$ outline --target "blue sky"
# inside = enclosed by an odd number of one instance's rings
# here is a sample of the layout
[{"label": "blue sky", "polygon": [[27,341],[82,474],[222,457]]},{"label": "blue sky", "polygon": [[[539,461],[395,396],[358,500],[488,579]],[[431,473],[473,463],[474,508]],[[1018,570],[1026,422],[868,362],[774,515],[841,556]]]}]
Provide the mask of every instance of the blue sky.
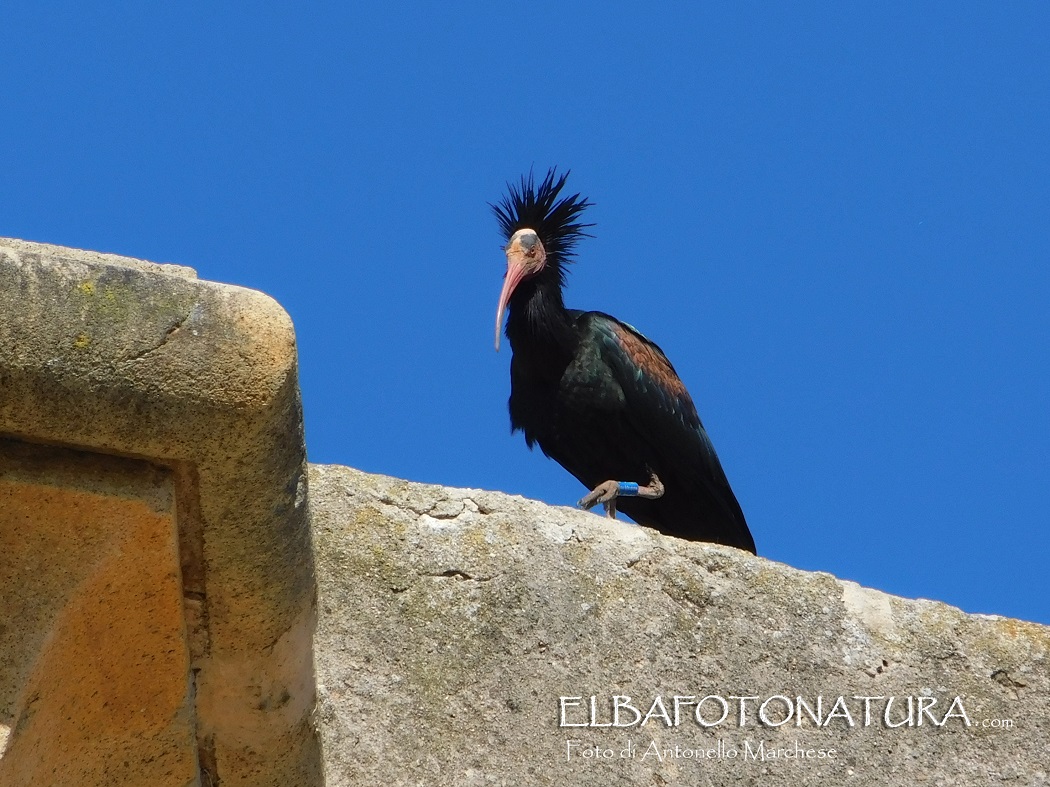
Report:
[{"label": "blue sky", "polygon": [[678,4],[665,10],[643,3],[259,4],[241,10],[217,4],[11,3],[3,11],[0,234],[190,265],[204,278],[262,289],[282,303],[296,321],[310,458],[421,481],[501,490],[570,505],[583,491],[566,472],[508,432],[509,348],[493,353],[492,326],[505,262],[488,204],[527,169],[571,168],[570,186],[593,199],[594,238],[583,243],[565,295],[570,306],[607,311],[635,325],[663,347],[692,393],[764,556],[899,594],[1050,623],[1048,498],[1050,279],[1050,61],[1045,50],[1050,8],[1046,3]]}]

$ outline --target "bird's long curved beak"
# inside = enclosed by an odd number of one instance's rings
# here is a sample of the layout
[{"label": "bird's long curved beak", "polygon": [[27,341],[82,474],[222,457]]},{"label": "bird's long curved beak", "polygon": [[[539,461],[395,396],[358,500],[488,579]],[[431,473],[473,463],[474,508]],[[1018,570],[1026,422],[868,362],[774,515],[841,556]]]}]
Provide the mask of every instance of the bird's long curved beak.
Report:
[{"label": "bird's long curved beak", "polygon": [[498,304],[495,328],[495,350],[499,351],[504,312],[511,296],[518,285],[529,271],[521,254],[512,253],[507,254],[508,265]]}]

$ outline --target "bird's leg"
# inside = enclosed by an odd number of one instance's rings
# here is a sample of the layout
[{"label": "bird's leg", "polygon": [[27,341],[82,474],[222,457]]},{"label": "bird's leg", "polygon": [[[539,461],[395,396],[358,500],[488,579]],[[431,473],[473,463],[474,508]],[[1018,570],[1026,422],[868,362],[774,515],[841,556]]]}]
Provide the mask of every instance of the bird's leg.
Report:
[{"label": "bird's leg", "polygon": [[650,479],[648,485],[644,486],[639,486],[638,492],[638,496],[648,499],[659,499],[665,494],[665,487],[656,474],[650,471]]},{"label": "bird's leg", "polygon": [[611,518],[616,518],[616,497],[636,496],[648,499],[657,499],[663,496],[665,489],[663,484],[655,473],[650,472],[650,479],[648,485],[641,485],[631,482],[620,482],[613,480],[606,481],[598,485],[578,502],[578,508],[589,509],[600,502],[604,504],[606,515]]}]

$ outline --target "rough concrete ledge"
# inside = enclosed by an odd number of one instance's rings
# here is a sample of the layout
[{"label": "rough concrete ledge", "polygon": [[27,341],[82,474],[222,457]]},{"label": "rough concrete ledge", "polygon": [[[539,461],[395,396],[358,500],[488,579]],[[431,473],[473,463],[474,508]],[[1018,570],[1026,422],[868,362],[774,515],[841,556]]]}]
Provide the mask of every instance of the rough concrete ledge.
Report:
[{"label": "rough concrete ledge", "polygon": [[[14,552],[0,548],[0,581],[10,606],[33,614],[0,616],[0,645],[17,640],[38,645],[20,650],[16,668],[0,672],[0,727],[11,730],[0,764],[3,785],[102,783],[304,785],[321,783],[319,747],[311,716],[315,696],[311,653],[315,592],[307,510],[307,483],[294,334],[289,317],[272,299],[255,291],[198,280],[191,269],[0,238],[0,495],[0,529]],[[175,762],[139,761],[135,751],[183,748],[190,756]],[[77,732],[59,719],[68,706],[100,727]],[[100,465],[112,469],[124,483],[84,479]],[[76,693],[83,681],[59,680],[68,671],[94,681],[95,692]],[[147,681],[147,689],[127,690],[132,680]],[[65,650],[49,645],[63,637],[72,644]],[[164,691],[148,691],[150,675]],[[157,723],[138,723],[143,713]]]},{"label": "rough concrete ledge", "polygon": [[[893,597],[822,573],[804,572],[732,549],[684,542],[639,527],[497,493],[422,485],[333,466],[311,466],[312,512],[320,595],[320,622],[315,646],[328,787],[363,784],[420,785],[1045,785],[1050,762],[1050,628],[1015,620],[967,614],[942,603]],[[726,701],[726,720],[705,727],[695,719],[695,705],[680,704],[680,723],[674,724],[674,696],[702,701],[704,722],[717,722]],[[615,696],[651,717],[643,725],[625,704],[615,718]]]},{"label": "rough concrete ledge", "polygon": [[0,238],[0,243],[6,255],[15,260],[39,261],[45,259],[75,263],[101,264],[122,267],[133,268],[144,272],[178,276],[190,279],[197,279],[197,272],[191,267],[168,263],[160,263],[103,252],[73,249],[66,247],[11,238]]}]

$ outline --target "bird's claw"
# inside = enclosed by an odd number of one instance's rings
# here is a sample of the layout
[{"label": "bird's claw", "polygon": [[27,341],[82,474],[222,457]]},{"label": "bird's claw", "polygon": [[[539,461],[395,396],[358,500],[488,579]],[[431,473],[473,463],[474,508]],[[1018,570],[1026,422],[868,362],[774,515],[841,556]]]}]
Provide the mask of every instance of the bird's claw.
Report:
[{"label": "bird's claw", "polygon": [[617,481],[610,480],[600,484],[578,501],[577,506],[582,509],[588,510],[599,503],[607,503],[615,499],[618,495],[619,485]]}]

